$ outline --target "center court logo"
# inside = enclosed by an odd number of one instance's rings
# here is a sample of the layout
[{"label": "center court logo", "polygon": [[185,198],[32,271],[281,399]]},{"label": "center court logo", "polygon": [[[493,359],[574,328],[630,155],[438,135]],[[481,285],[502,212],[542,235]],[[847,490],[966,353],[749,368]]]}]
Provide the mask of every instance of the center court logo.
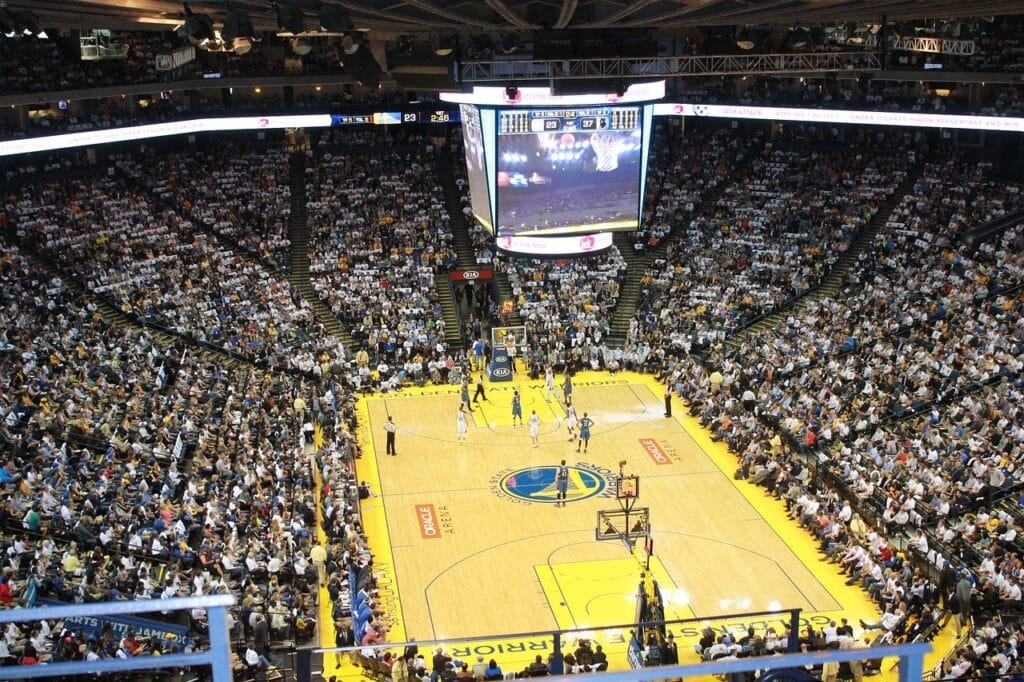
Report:
[{"label": "center court logo", "polygon": [[[510,471],[500,472],[492,481],[492,491],[510,501],[549,504],[553,504],[557,499],[557,466],[539,466]],[[608,484],[614,477],[614,473],[605,468],[578,462],[576,466],[569,466],[569,476],[566,495],[566,500],[570,502],[583,500],[600,495],[610,496],[612,488]]]}]

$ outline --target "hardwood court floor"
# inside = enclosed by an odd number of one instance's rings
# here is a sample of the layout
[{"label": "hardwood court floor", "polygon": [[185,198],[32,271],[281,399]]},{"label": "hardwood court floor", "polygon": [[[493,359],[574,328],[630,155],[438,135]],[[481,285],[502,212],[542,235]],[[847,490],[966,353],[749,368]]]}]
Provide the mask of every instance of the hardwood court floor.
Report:
[{"label": "hardwood court floor", "polygon": [[[364,398],[358,406],[364,455],[357,465],[358,478],[369,482],[374,494],[363,506],[364,523],[374,550],[383,608],[392,618],[389,641],[433,640],[498,634],[493,642],[451,647],[455,654],[495,656],[506,671],[520,669],[549,645],[534,638],[506,638],[500,634],[619,625],[633,621],[640,566],[622,542],[595,541],[596,511],[618,508],[612,492],[619,461],[626,460],[626,473],[640,475],[639,505],[650,509],[654,556],[651,567],[666,597],[666,618],[712,619],[726,614],[798,607],[817,626],[839,618],[876,620],[877,612],[861,590],[846,586],[836,567],[820,560],[814,539],[786,517],[784,507],[757,487],[731,478],[737,461],[675,402],[673,419],[663,417],[663,388],[648,376],[633,374],[581,373],[574,378],[577,415],[587,412],[594,421],[589,452],[577,454],[562,422],[566,414],[560,397],[546,402],[543,384],[520,374],[511,382],[487,385],[488,402],[475,405],[466,442],[457,440],[456,420],[459,398],[457,387],[432,387]],[[519,389],[526,420],[535,409],[541,420],[539,447],[532,447],[528,426],[511,426],[512,390]],[[563,458],[571,467],[569,503],[560,509],[552,505],[554,468]],[[597,631],[616,668],[625,667],[623,637]],[[682,658],[695,662],[696,627],[675,630]],[[389,413],[398,425],[397,457],[384,456],[384,423]],[[322,619],[324,645],[333,644],[333,627]],[[327,656],[325,676],[351,671],[333,669],[333,656]]]}]

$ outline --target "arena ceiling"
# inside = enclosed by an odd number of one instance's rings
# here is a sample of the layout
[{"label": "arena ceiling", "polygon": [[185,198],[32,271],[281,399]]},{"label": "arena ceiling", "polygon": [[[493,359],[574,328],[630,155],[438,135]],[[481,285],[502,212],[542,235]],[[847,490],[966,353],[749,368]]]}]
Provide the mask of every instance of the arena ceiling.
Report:
[{"label": "arena ceiling", "polygon": [[[704,26],[817,24],[842,21],[879,20],[884,14],[891,20],[970,18],[1024,13],[1024,4],[1019,0],[939,1],[896,0],[561,0],[323,0],[343,8],[358,28],[392,32],[456,33],[520,31],[543,29],[653,29],[664,32]],[[172,0],[8,0],[9,10],[33,10],[43,26],[54,28],[95,28],[159,30],[179,24],[183,15],[183,3]],[[278,26],[269,0],[230,0],[230,7],[250,13],[257,30],[275,30]],[[297,6],[306,13],[309,27],[315,26],[320,0],[280,0],[280,5]],[[190,3],[193,11],[211,14],[215,19],[229,4],[227,0],[196,0]]]}]

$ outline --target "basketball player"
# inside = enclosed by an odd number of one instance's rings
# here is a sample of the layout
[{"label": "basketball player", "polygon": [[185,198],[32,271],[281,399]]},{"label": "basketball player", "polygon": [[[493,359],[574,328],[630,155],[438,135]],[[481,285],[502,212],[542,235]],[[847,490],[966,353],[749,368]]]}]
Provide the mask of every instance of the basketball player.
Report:
[{"label": "basketball player", "polygon": [[517,349],[515,335],[510,332],[505,335],[505,340],[506,351],[510,362],[512,374],[516,374],[516,355]]},{"label": "basketball player", "polygon": [[570,404],[566,407],[567,415],[566,423],[569,435],[568,440],[571,443],[575,438],[575,431],[578,421],[574,407]]},{"label": "basketball player", "polygon": [[464,408],[469,411],[472,411],[469,394],[468,383],[468,379],[463,379],[461,385],[460,396],[461,402],[460,409]]},{"label": "basketball player", "polygon": [[556,507],[564,507],[566,498],[568,479],[568,469],[564,458],[558,468],[556,479]]},{"label": "basketball player", "polygon": [[589,418],[586,411],[579,423],[580,432],[576,452],[580,452],[580,445],[582,444],[583,448],[583,452],[587,452],[588,447],[591,434],[590,430],[594,423],[592,419]]},{"label": "basketball player", "polygon": [[572,399],[573,388],[571,375],[567,372],[562,386],[563,390],[564,398],[566,405],[571,405]]},{"label": "basketball player", "polygon": [[533,447],[538,448],[538,443],[540,420],[535,410],[532,410],[529,422],[529,429]]},{"label": "basketball player", "polygon": [[545,369],[545,381],[546,389],[545,398],[546,402],[550,402],[552,397],[555,395],[555,379],[553,369],[549,364]]},{"label": "basketball player", "polygon": [[457,415],[457,432],[459,441],[463,441],[467,440],[467,435],[468,429],[465,410],[463,405],[460,405]]},{"label": "basketball player", "polygon": [[516,419],[518,418],[519,422],[518,426],[523,424],[521,400],[518,390],[515,390],[512,400],[512,415],[513,427],[517,426]]}]

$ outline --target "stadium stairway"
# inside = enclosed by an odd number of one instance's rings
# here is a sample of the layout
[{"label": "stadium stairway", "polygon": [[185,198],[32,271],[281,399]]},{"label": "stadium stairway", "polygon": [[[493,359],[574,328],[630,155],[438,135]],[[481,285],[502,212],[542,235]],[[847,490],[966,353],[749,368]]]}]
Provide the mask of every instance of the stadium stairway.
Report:
[{"label": "stadium stairway", "polygon": [[450,224],[453,234],[453,245],[457,258],[457,266],[461,268],[468,268],[477,267],[476,259],[469,231],[469,225],[464,213],[460,193],[456,184],[453,163],[457,162],[452,156],[451,149],[447,149],[438,155],[438,166],[440,179],[444,194],[445,206],[450,218]]},{"label": "stadium stairway", "polygon": [[905,195],[911,192],[925,165],[925,160],[920,158],[908,172],[902,183],[897,187],[888,200],[879,209],[868,224],[819,284],[793,299],[779,309],[751,321],[729,336],[724,343],[737,348],[743,340],[772,328],[787,317],[792,309],[802,310],[807,307],[810,303],[839,292],[850,269],[857,261],[861,253],[870,246],[896,207],[902,200]]},{"label": "stadium stairway", "polygon": [[636,311],[639,302],[642,278],[656,257],[653,251],[644,250],[638,251],[634,248],[626,233],[618,232],[613,235],[613,242],[626,262],[627,274],[626,280],[621,286],[618,300],[613,310],[608,339],[609,345],[621,347],[625,344],[630,322]]},{"label": "stadium stairway", "polygon": [[310,281],[310,268],[309,247],[310,233],[306,203],[305,174],[305,154],[293,152],[290,156],[290,178],[291,202],[288,232],[290,243],[290,264],[288,281],[310,305],[317,319],[327,331],[340,339],[348,352],[355,352],[358,346],[356,342],[333,313],[320,299],[313,290]]},{"label": "stadium stairway", "polygon": [[[449,224],[453,234],[453,246],[456,256],[458,268],[471,268],[476,266],[476,259],[469,233],[469,226],[462,209],[461,195],[456,184],[453,163],[452,152],[447,148],[438,155],[439,178],[443,189],[445,206],[449,216]],[[447,347],[451,350],[465,350],[466,339],[461,316],[455,303],[452,285],[448,274],[439,274],[435,276],[434,293],[442,307],[446,330]]]},{"label": "stadium stairway", "polygon": [[456,306],[449,274],[445,273],[438,273],[435,277],[433,288],[434,295],[442,307],[442,315],[445,325],[445,335],[447,348],[452,351],[462,350],[466,348],[466,341],[463,327]]}]

